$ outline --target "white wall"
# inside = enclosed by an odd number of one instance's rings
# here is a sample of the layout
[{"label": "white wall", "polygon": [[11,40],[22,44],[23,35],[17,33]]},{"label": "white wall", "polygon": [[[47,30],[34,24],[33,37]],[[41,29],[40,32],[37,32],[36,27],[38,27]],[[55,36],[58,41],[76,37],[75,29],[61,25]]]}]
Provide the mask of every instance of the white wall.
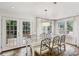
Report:
[{"label": "white wall", "polygon": [[54,21],[50,21],[52,22],[52,34],[55,34],[55,31],[54,33],[55,29]]},{"label": "white wall", "polygon": [[1,51],[1,15],[0,17],[0,53]]},{"label": "white wall", "polygon": [[37,18],[37,25],[36,23],[37,31],[37,40],[41,39],[40,38],[40,34],[42,34],[42,20],[44,19]]}]

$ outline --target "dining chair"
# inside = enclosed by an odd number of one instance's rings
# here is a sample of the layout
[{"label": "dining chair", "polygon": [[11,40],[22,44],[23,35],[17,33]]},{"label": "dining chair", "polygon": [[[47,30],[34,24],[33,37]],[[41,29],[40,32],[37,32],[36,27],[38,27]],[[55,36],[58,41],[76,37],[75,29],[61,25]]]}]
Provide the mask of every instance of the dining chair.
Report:
[{"label": "dining chair", "polygon": [[[60,36],[55,36],[53,39],[53,40],[50,46],[51,48],[51,52],[52,50],[51,54],[53,55],[59,55],[60,48],[59,44]],[[57,49],[57,50],[56,51],[56,49]],[[57,54],[56,53],[57,51]]]},{"label": "dining chair", "polygon": [[60,44],[59,43],[60,49],[61,52],[62,50],[63,47],[65,52],[65,49],[66,51],[65,44],[66,35],[61,35]]},{"label": "dining chair", "polygon": [[32,47],[29,45],[27,45],[26,50],[26,56],[32,56]]},{"label": "dining chair", "polygon": [[45,38],[45,39],[41,41],[41,46],[36,49],[35,52],[36,54],[42,56],[46,56],[50,55],[50,48],[49,50],[50,46],[51,39],[47,38]]}]

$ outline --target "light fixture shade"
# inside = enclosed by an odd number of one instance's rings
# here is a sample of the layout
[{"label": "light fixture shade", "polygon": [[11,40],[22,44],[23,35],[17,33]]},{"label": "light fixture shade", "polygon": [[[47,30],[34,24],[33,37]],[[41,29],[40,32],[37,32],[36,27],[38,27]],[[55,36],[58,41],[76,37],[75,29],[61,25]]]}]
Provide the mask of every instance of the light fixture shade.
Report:
[{"label": "light fixture shade", "polygon": [[48,22],[44,22],[46,23],[42,23],[42,26],[50,26],[50,23]]}]

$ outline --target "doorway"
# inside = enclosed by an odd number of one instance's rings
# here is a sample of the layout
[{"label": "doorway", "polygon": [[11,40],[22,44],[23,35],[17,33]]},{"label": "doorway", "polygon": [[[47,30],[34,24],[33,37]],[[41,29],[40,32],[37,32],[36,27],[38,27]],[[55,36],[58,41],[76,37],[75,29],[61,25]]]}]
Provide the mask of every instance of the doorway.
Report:
[{"label": "doorway", "polygon": [[7,49],[12,49],[18,47],[19,47],[19,40],[20,42],[19,35],[19,31],[20,33],[19,28],[19,19],[16,19],[8,17],[3,17],[1,18],[2,20],[2,51],[9,50]]}]

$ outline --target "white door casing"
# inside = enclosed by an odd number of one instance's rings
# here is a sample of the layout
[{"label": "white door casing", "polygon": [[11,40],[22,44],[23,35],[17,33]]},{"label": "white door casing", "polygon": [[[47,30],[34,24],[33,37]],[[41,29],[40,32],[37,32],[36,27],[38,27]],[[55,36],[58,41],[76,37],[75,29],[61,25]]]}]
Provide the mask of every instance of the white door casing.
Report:
[{"label": "white door casing", "polygon": [[[14,48],[19,47],[19,40],[20,42],[19,33],[19,19],[16,19],[8,17],[2,17],[2,49],[3,51],[6,50]],[[12,47],[8,46],[7,46],[6,42],[7,38],[6,37],[6,21],[9,20],[16,21],[17,23],[17,38],[12,38],[7,40],[11,40],[10,41],[12,44],[14,41],[15,46],[10,46]],[[10,43],[10,45],[11,45],[11,44]]]}]

